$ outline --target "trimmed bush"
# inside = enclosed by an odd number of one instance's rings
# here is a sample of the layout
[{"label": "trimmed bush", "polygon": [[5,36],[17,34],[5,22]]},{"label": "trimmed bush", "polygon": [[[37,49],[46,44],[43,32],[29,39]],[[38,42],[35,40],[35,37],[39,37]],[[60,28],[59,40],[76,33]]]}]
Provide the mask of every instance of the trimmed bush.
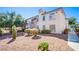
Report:
[{"label": "trimmed bush", "polygon": [[2,29],[0,27],[0,35],[4,34],[3,33]]},{"label": "trimmed bush", "polygon": [[39,31],[35,28],[31,29],[31,33],[35,38],[37,36],[38,32]]},{"label": "trimmed bush", "polygon": [[37,36],[38,32],[39,31],[35,28],[31,29],[26,29],[25,31],[28,35],[28,37],[31,33],[35,38]]},{"label": "trimmed bush", "polygon": [[44,34],[50,34],[52,32],[49,30],[42,30],[41,33]]},{"label": "trimmed bush", "polygon": [[39,50],[44,51],[48,51],[49,44],[47,43],[49,42],[41,42],[40,44],[39,42],[38,49]]},{"label": "trimmed bush", "polygon": [[14,41],[16,39],[17,29],[16,31],[16,26],[14,24],[12,27],[12,37]]},{"label": "trimmed bush", "polygon": [[62,33],[67,34],[68,34],[70,30],[71,29],[67,28],[63,30],[65,31]]},{"label": "trimmed bush", "polygon": [[31,32],[30,33],[30,29],[25,29],[25,33],[29,34],[27,35],[30,36]]}]

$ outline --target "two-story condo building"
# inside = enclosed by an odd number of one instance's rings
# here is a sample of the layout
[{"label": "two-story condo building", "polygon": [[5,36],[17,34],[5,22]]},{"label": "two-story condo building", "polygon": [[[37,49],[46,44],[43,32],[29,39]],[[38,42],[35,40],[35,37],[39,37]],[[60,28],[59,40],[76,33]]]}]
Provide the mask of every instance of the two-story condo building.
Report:
[{"label": "two-story condo building", "polygon": [[27,19],[28,26],[27,24],[26,27],[27,28],[36,28],[40,30],[42,30],[46,29],[51,30],[51,33],[62,33],[64,29],[68,27],[68,23],[65,17],[64,11],[63,8],[57,8],[57,9],[50,11],[46,12],[41,9],[39,10],[38,15],[35,16]]}]

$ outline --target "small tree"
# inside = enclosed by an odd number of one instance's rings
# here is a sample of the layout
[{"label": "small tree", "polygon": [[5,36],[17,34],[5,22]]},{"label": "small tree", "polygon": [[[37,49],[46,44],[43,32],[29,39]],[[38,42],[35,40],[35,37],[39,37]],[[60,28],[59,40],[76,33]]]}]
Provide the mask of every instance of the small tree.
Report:
[{"label": "small tree", "polygon": [[14,41],[16,38],[16,32],[17,34],[16,26],[14,24],[12,27],[12,37]]},{"label": "small tree", "polygon": [[41,42],[38,46],[38,50],[44,51],[48,51],[48,48],[49,46],[48,42]]}]

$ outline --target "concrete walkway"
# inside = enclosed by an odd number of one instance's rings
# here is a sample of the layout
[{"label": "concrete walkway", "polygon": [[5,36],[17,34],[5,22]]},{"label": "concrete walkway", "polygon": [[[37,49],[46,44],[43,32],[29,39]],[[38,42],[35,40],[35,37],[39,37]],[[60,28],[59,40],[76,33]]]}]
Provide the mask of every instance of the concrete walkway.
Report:
[{"label": "concrete walkway", "polygon": [[68,35],[68,45],[73,49],[76,51],[79,51],[79,38],[74,31],[74,29],[71,29],[71,31]]}]

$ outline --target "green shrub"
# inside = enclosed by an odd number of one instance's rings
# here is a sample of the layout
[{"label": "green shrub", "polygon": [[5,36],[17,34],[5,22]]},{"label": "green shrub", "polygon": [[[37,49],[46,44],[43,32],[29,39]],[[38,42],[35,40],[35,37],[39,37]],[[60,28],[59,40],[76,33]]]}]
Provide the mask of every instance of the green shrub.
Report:
[{"label": "green shrub", "polygon": [[42,30],[41,33],[44,34],[50,34],[52,32],[49,30]]},{"label": "green shrub", "polygon": [[47,43],[49,42],[41,42],[40,44],[39,42],[38,49],[39,50],[44,51],[48,51],[49,44]]},{"label": "green shrub", "polygon": [[0,35],[4,34],[3,33],[2,29],[0,27]]},{"label": "green shrub", "polygon": [[16,29],[16,26],[14,24],[12,27],[12,37],[15,41],[16,37],[17,31]]},{"label": "green shrub", "polygon": [[62,33],[67,34],[68,34],[70,30],[71,29],[67,28],[63,30],[65,31]]}]

